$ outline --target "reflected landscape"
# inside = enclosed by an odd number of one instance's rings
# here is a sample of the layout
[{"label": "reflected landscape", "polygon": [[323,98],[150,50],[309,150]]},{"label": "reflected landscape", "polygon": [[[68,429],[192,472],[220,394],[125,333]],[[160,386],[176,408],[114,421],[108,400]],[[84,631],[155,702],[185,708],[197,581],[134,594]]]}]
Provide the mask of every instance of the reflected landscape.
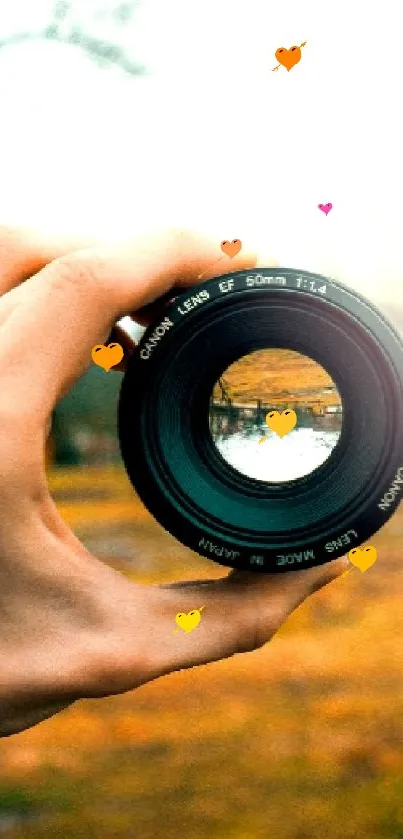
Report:
[{"label": "reflected landscape", "polygon": [[[209,408],[209,425],[213,440],[223,458],[234,468],[246,476],[262,481],[273,482],[289,481],[307,475],[326,461],[339,440],[342,423],[342,405],[339,393],[329,374],[312,359],[290,350],[269,349],[255,352],[240,359],[227,369],[214,388]],[[281,412],[292,408],[297,414],[297,427],[281,438],[267,427],[266,415],[273,410]]]}]

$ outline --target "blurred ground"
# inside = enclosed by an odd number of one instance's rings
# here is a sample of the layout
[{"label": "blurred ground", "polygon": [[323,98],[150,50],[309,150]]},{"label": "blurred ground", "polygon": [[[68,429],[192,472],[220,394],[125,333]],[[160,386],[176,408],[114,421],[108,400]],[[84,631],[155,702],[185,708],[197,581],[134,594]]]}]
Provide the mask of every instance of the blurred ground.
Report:
[{"label": "blurred ground", "polygon": [[[21,839],[140,838],[257,839],[400,839],[403,835],[402,770],[403,670],[401,590],[403,575],[401,564],[402,510],[371,541],[378,550],[378,562],[363,575],[357,568],[301,607],[265,649],[232,660],[172,675],[120,697],[82,702],[32,730],[0,741],[0,834]],[[93,552],[136,580],[157,582],[226,572],[183,547],[157,525],[135,497],[121,467],[53,471],[50,484],[63,516]]]}]

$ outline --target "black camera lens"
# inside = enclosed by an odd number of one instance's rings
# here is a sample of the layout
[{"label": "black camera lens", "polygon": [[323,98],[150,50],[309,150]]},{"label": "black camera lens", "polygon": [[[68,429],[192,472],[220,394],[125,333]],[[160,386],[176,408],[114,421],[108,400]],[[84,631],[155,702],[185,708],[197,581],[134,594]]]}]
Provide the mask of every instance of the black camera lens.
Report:
[{"label": "black camera lens", "polygon": [[129,363],[122,385],[119,406],[119,435],[122,455],[130,480],[149,511],[173,536],[198,553],[229,567],[271,572],[301,569],[321,564],[342,555],[366,541],[386,522],[398,505],[403,491],[403,345],[398,334],[379,311],[360,295],[339,283],[320,275],[292,269],[268,268],[237,272],[205,282],[176,297],[159,320],[147,329]]}]

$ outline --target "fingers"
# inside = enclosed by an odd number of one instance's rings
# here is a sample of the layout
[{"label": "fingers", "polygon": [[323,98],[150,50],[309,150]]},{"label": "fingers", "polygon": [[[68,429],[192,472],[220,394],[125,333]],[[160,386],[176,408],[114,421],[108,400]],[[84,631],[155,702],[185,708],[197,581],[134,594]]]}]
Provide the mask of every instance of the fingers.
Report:
[{"label": "fingers", "polygon": [[135,313],[131,313],[134,321],[142,325],[147,326],[156,319],[159,315],[163,316],[163,311],[173,300],[176,294],[180,294],[184,289],[177,286],[175,290],[168,291],[157,300],[145,306],[140,308]]},{"label": "fingers", "polygon": [[327,585],[340,576],[344,574],[347,570],[351,568],[351,564],[346,556],[324,564],[321,568],[310,569],[306,573],[316,572],[311,574],[311,579],[307,579],[307,585],[311,587],[310,593],[312,593]]},{"label": "fingers", "polygon": [[308,597],[345,573],[350,566],[348,559],[343,557],[313,568],[278,574],[262,574],[234,571],[227,578],[227,585],[237,591],[239,597],[243,596],[249,598],[253,598],[259,605],[260,614],[265,613],[267,603],[270,614],[270,604],[275,601],[276,611],[283,621]]},{"label": "fingers", "polygon": [[41,270],[45,265],[67,253],[81,249],[85,247],[95,246],[99,240],[75,237],[46,236],[40,232],[25,228],[11,228],[0,226],[0,296],[4,294]]},{"label": "fingers", "polygon": [[308,569],[302,572],[297,571],[288,573],[283,576],[286,578],[286,586],[284,603],[289,615],[308,597],[326,586],[344,574],[350,567],[350,562],[346,557],[342,557],[315,568]]},{"label": "fingers", "polygon": [[[178,283],[175,288],[167,292],[155,301],[139,309],[134,313],[132,313],[132,321],[142,326],[146,327],[155,321],[164,317],[164,311],[169,304],[172,303],[176,295],[182,293],[187,285]],[[268,250],[260,250],[257,266],[275,266],[279,264],[272,256]],[[216,261],[204,274],[202,279],[199,278],[200,283],[215,276],[218,275],[218,264]],[[125,351],[125,357],[121,364],[112,369],[119,371],[126,370],[128,358],[136,347],[133,341],[128,356]],[[238,262],[233,269],[240,270],[241,266]],[[115,337],[114,340],[120,340]]]},{"label": "fingers", "polygon": [[[10,412],[17,412],[22,400],[28,408],[27,422],[33,417],[43,425],[58,400],[91,363],[91,350],[94,345],[103,343],[117,319],[151,303],[177,286],[195,284],[200,273],[207,270],[217,257],[219,244],[195,233],[170,232],[143,238],[125,247],[101,247],[81,251],[56,260],[13,292],[13,310],[8,312],[7,295],[0,301],[0,324],[2,320],[3,300],[7,310],[7,318],[0,332],[1,386]],[[254,265],[256,256],[243,251],[230,262],[233,270]],[[218,264],[221,273],[228,272],[228,263],[224,260]]]}]

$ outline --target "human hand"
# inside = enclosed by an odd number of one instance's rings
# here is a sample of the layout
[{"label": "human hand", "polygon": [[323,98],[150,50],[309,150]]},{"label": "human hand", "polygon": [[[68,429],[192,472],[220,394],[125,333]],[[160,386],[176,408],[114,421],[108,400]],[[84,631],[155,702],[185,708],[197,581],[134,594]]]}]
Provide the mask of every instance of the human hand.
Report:
[{"label": "human hand", "polygon": [[[342,559],[303,572],[269,575],[234,572],[219,580],[148,586],[134,584],[90,554],[63,522],[50,495],[44,467],[44,448],[54,406],[91,363],[91,347],[105,342],[119,317],[137,311],[136,319],[146,323],[159,298],[196,283],[201,272],[206,276],[217,257],[217,244],[195,234],[172,231],[113,247],[39,241],[24,233],[0,230],[0,419],[2,432],[0,443],[0,737],[25,730],[80,699],[123,693],[169,672],[221,659],[263,646],[304,598],[345,572],[349,562]],[[205,606],[201,625],[191,634],[173,632],[175,613]],[[234,270],[255,265],[255,257],[242,253],[230,263]],[[228,272],[228,262],[222,260],[212,274]]]}]

